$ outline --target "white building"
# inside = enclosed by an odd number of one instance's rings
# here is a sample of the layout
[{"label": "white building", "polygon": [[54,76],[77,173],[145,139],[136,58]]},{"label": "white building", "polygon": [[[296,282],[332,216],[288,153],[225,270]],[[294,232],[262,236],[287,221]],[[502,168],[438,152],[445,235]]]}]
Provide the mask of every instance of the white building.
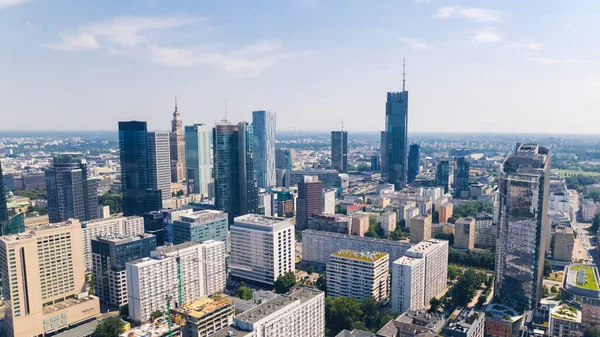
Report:
[{"label": "white building", "polygon": [[109,234],[120,234],[126,236],[144,235],[144,222],[142,217],[136,216],[126,217],[120,216],[108,217],[110,218],[92,220],[81,223],[83,246],[84,262],[86,271],[92,271],[92,258],[91,243],[92,239]]},{"label": "white building", "polygon": [[248,214],[234,218],[234,223],[230,226],[231,248],[231,275],[237,278],[272,285],[279,276],[291,271],[295,272],[295,232],[294,225],[290,219],[251,214]]},{"label": "white building", "polygon": [[128,295],[129,317],[139,322],[150,320],[150,314],[156,310],[165,310],[165,297],[171,294],[173,299],[171,303],[173,308],[179,300],[178,259],[180,264],[181,280],[183,291],[183,304],[196,299],[223,292],[226,283],[225,242],[209,240],[203,243],[189,242],[156,250],[151,253],[151,257],[128,262],[126,266],[126,273],[128,288]]},{"label": "white building", "polygon": [[410,228],[410,220],[420,214],[421,214],[419,208],[417,207],[412,207],[407,209],[406,208],[405,219],[404,217],[405,222],[405,226],[408,228]]},{"label": "white building", "polygon": [[310,288],[301,288],[288,295],[280,295],[242,313],[234,317],[234,324],[211,335],[211,337],[226,337],[230,336],[245,337],[325,337],[325,298],[323,292]]},{"label": "white building", "polygon": [[386,236],[395,231],[397,226],[397,217],[395,212],[391,211],[387,211],[381,215],[381,225]]},{"label": "white building", "polygon": [[259,201],[259,213],[266,216],[274,216],[273,211],[273,195],[272,193],[264,192],[265,193],[261,193],[258,195]]},{"label": "white building", "polygon": [[443,188],[439,187],[431,187],[423,189],[423,196],[428,197],[435,203],[439,199],[443,196]]},{"label": "white building", "polygon": [[321,213],[328,214],[335,214],[335,204],[336,200],[335,196],[336,192],[336,189],[323,189],[322,196],[323,194],[323,212]]},{"label": "white building", "polygon": [[600,212],[600,203],[595,202],[591,199],[585,199],[581,204],[581,210],[582,220],[585,221],[590,221],[594,218],[595,214]]},{"label": "white building", "polygon": [[482,248],[491,248],[496,246],[497,230],[497,226],[493,224],[493,216],[478,216],[475,220],[475,233],[476,231],[475,240],[475,246]]},{"label": "white building", "polygon": [[373,296],[377,301],[383,301],[389,298],[389,256],[387,253],[375,252],[359,252],[348,250],[342,250],[332,255],[326,268],[327,286],[328,297],[341,297],[339,296],[353,297],[360,301],[367,297]]},{"label": "white building", "polygon": [[148,175],[150,188],[161,190],[162,199],[167,200],[172,197],[171,184],[171,168],[170,145],[170,137],[168,132],[148,132]]},{"label": "white building", "polygon": [[425,308],[431,298],[435,297],[445,292],[447,285],[448,249],[448,242],[444,240],[430,239],[432,240],[423,241],[415,245],[406,251],[405,255],[392,263],[392,271],[391,300],[392,310],[399,312],[403,312],[407,310],[417,310]]}]

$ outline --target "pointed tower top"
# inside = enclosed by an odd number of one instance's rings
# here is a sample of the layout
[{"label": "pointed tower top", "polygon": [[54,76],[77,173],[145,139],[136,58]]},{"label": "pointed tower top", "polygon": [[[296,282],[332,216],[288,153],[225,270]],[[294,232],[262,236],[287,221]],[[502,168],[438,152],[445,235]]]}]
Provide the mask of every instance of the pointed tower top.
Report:
[{"label": "pointed tower top", "polygon": [[177,95],[175,95],[175,112],[179,111],[178,110],[177,105]]},{"label": "pointed tower top", "polygon": [[403,56],[403,84],[402,82],[403,87],[402,90],[403,92],[406,91],[405,88],[406,81],[405,79],[406,75],[405,68],[405,59]]},{"label": "pointed tower top", "polygon": [[227,121],[227,116],[228,118],[227,113],[228,115],[227,106],[227,99],[225,99],[225,115],[224,120]]},{"label": "pointed tower top", "polygon": [[342,134],[344,129],[343,124],[343,118],[341,124],[341,128]]}]

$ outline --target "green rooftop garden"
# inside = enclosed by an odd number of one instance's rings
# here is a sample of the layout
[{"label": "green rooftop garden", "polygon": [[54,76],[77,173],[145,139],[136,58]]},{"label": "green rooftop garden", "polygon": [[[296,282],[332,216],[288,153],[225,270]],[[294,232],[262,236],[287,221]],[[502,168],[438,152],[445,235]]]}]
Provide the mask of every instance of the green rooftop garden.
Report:
[{"label": "green rooftop garden", "polygon": [[563,319],[572,320],[576,320],[577,318],[577,309],[569,306],[567,305],[561,305],[552,315],[553,317]]},{"label": "green rooftop garden", "polygon": [[579,265],[577,266],[571,266],[569,270],[573,270],[576,274],[579,270],[584,270],[585,274],[585,282],[583,283],[576,283],[577,286],[584,289],[594,290],[598,290],[598,286],[594,272],[591,266]]}]

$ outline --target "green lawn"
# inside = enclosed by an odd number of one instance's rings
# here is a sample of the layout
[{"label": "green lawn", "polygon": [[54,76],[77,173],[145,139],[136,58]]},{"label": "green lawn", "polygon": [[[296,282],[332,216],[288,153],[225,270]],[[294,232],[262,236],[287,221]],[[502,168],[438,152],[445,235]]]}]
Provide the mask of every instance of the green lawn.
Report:
[{"label": "green lawn", "polygon": [[588,266],[571,266],[569,270],[573,270],[576,274],[579,270],[584,270],[586,275],[584,284],[581,284],[577,283],[577,286],[586,289],[594,290],[598,290],[598,286],[592,267]]},{"label": "green lawn", "polygon": [[589,172],[578,170],[552,170],[552,173],[555,173],[562,177],[569,176],[574,176],[578,175],[587,176],[600,176],[600,172]]}]

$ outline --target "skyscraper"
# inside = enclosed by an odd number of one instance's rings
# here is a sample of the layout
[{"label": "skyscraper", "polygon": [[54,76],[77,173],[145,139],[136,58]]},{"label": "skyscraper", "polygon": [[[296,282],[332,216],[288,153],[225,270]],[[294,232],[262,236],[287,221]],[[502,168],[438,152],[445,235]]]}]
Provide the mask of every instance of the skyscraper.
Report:
[{"label": "skyscraper", "polygon": [[308,219],[314,214],[319,214],[323,212],[323,196],[322,192],[323,188],[323,182],[319,181],[317,176],[305,176],[303,180],[298,183],[297,214],[296,212],[296,228],[300,230],[308,228]]},{"label": "skyscraper", "polygon": [[411,144],[409,150],[408,159],[408,163],[407,182],[412,183],[416,177],[420,172],[420,146],[417,144]]},{"label": "skyscraper", "polygon": [[187,179],[187,192],[190,194],[201,194],[206,197],[208,196],[211,175],[210,168],[210,146],[211,130],[206,124],[193,124],[195,125],[185,127],[185,163]]},{"label": "skyscraper", "polygon": [[465,157],[458,157],[455,159],[456,163],[456,168],[454,181],[455,187],[455,197],[460,198],[469,198],[469,178],[470,164]]},{"label": "skyscraper", "polygon": [[539,302],[542,294],[542,286],[546,241],[549,237],[550,225],[547,213],[548,205],[551,158],[550,149],[536,144],[525,144],[517,143],[515,152],[509,155],[500,169],[499,183],[500,221],[498,228],[498,245],[497,243],[495,289],[501,301],[512,306],[516,309],[534,310]]},{"label": "skyscraper", "polygon": [[380,154],[380,167],[383,174],[387,174],[387,169],[386,162],[387,158],[386,147],[387,145],[386,140],[386,136],[385,138],[386,133],[385,131],[381,131],[381,135]]},{"label": "skyscraper", "polygon": [[45,175],[48,205],[48,213],[50,223],[65,221],[70,218],[75,218],[81,220],[91,220],[97,218],[97,209],[98,205],[97,190],[97,180],[87,178],[87,167],[86,162],[81,153],[58,153],[53,158],[53,165],[45,171]]},{"label": "skyscraper", "polygon": [[186,170],[185,166],[186,164],[185,141],[184,131],[177,105],[177,99],[175,96],[175,109],[173,113],[173,118],[171,124],[170,143],[171,176],[172,182],[183,182],[186,178]]},{"label": "skyscraper", "polygon": [[408,115],[408,91],[405,90],[405,82],[403,79],[403,92],[387,92],[386,113],[385,147],[384,151],[386,156],[384,163],[387,171],[387,181],[395,186],[397,190],[403,188],[406,183],[407,165],[407,137]]},{"label": "skyscraper", "polygon": [[274,112],[260,110],[262,111],[253,111],[253,117],[252,121],[254,153],[253,155],[254,161],[254,166],[257,176],[257,182],[259,187],[274,187],[276,183],[275,144],[276,132],[276,116]]},{"label": "skyscraper", "polygon": [[171,169],[170,156],[169,133],[163,132],[149,132],[147,137],[148,141],[148,161],[149,183],[150,188],[161,191],[162,200],[167,200],[171,198]]},{"label": "skyscraper", "polygon": [[258,190],[256,176],[253,167],[253,134],[252,125],[246,122],[241,122],[237,124],[233,124],[227,121],[217,122],[213,134],[214,162],[215,204],[216,209],[229,213],[230,224],[235,216],[258,212]]},{"label": "skyscraper", "polygon": [[295,150],[293,149],[276,149],[276,168],[279,169],[291,170],[293,166],[293,164],[295,160]]},{"label": "skyscraper", "polygon": [[347,139],[348,135],[346,131],[331,131],[331,155],[332,167],[340,172],[347,172],[348,167],[347,154],[348,150],[347,143]]},{"label": "skyscraper", "polygon": [[6,196],[6,192],[4,188],[3,177],[2,167],[0,162],[0,224],[8,220],[7,200]]},{"label": "skyscraper", "polygon": [[441,160],[438,164],[436,168],[436,186],[439,186],[444,188],[444,194],[448,193],[449,189],[450,181],[449,182],[450,174],[450,168],[449,161],[445,160]]}]

